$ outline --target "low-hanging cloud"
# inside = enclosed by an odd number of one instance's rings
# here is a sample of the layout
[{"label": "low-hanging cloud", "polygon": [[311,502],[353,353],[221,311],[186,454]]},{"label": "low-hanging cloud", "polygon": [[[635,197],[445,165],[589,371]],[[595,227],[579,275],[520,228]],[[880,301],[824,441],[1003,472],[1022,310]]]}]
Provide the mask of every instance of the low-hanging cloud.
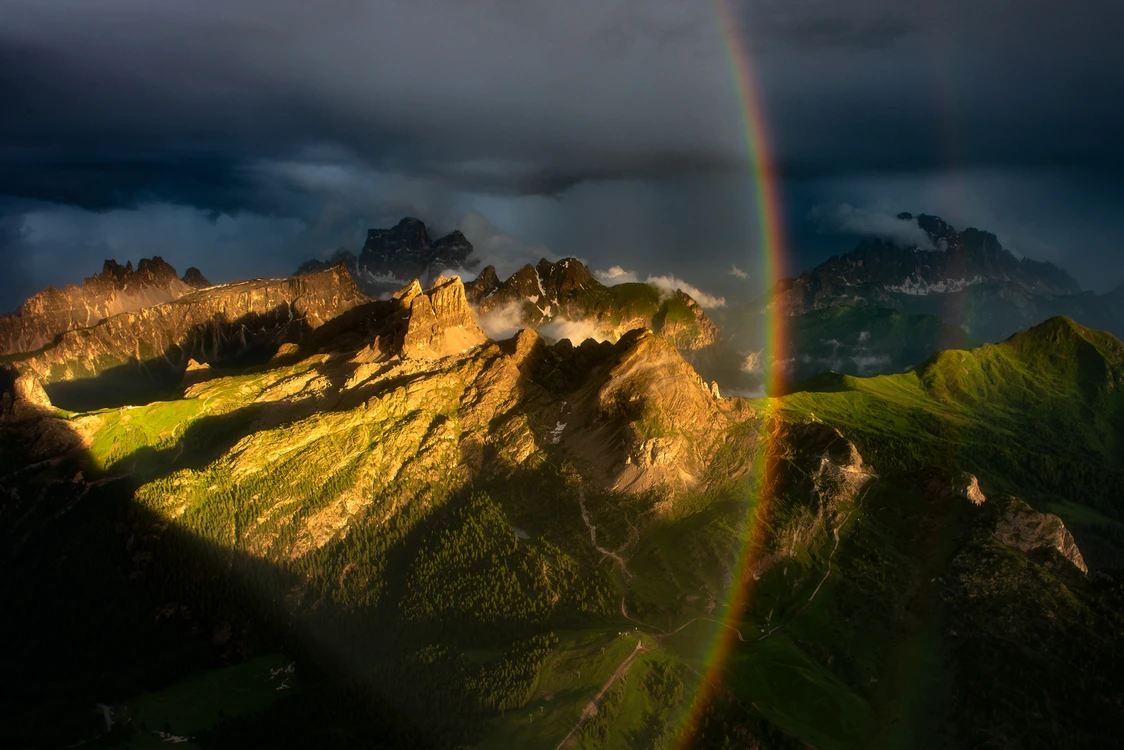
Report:
[{"label": "low-hanging cloud", "polygon": [[[578,346],[587,339],[598,341],[615,341],[617,337],[613,331],[588,320],[579,320],[564,318],[555,318],[538,327],[539,334],[548,341],[555,342],[565,339]],[[523,317],[523,307],[521,303],[515,302],[485,313],[476,310],[478,323],[490,339],[496,341],[507,339],[528,326]]]},{"label": "low-hanging cloud", "polygon": [[594,271],[595,276],[604,284],[611,285],[626,283],[646,283],[659,289],[662,296],[668,297],[680,290],[692,297],[702,308],[722,308],[726,306],[726,301],[724,297],[712,295],[687,282],[672,275],[650,275],[642,279],[638,273],[625,269],[620,266],[613,266],[606,271]]},{"label": "low-hanging cloud", "polygon": [[749,273],[741,269],[734,263],[728,273],[732,276],[741,280],[747,280],[751,277]]},{"label": "low-hanging cloud", "polygon": [[586,320],[555,319],[539,328],[539,333],[545,338],[552,341],[568,340],[575,345],[579,345],[587,339],[592,339],[599,342],[606,341],[615,341],[616,338],[612,331],[607,330],[590,321]]},{"label": "low-hanging cloud", "polygon": [[516,302],[484,313],[476,309],[477,322],[490,340],[497,341],[504,340],[514,335],[520,330],[526,327],[523,321],[521,303]]},{"label": "low-hanging cloud", "polygon": [[812,209],[811,218],[829,230],[860,236],[870,236],[887,240],[899,245],[930,250],[936,249],[931,237],[919,226],[916,218],[902,219],[895,214],[876,209],[858,208],[845,202],[832,207],[818,206]]}]

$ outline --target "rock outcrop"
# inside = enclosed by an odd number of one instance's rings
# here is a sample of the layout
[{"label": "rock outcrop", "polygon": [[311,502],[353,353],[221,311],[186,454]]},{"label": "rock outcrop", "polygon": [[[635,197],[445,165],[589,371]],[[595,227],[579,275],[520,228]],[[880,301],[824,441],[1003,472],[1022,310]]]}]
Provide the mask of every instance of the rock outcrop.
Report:
[{"label": "rock outcrop", "polygon": [[973,504],[979,506],[986,502],[987,499],[980,489],[977,477],[964,471],[957,479],[954,486],[956,494],[968,500]]},{"label": "rock outcrop", "polygon": [[[22,471],[39,461],[58,458],[78,448],[82,442],[82,437],[66,420],[59,418],[44,389],[33,375],[19,374],[11,365],[0,365],[0,444],[5,448],[0,453],[0,477]],[[0,501],[5,496],[4,488],[0,484]]]},{"label": "rock outcrop", "polygon": [[187,275],[182,281],[171,266],[157,256],[150,259],[141,259],[135,270],[130,262],[123,266],[112,260],[106,260],[102,272],[85,279],[83,286],[69,285],[60,290],[50,287],[30,298],[15,313],[0,317],[0,355],[34,351],[51,343],[60,335],[68,331],[91,326],[108,317],[176,300],[192,291],[197,280],[203,278],[196,268],[189,282]]},{"label": "rock outcrop", "polygon": [[817,544],[831,544],[863,499],[868,484],[876,478],[876,473],[864,460],[856,446],[836,428],[818,421],[795,423],[770,418],[766,426],[767,436],[760,449],[765,451],[765,466],[759,491],[760,501],[768,512],[769,531],[755,537],[750,576],[759,578],[780,561]]},{"label": "rock outcrop", "polygon": [[0,413],[11,416],[22,417],[52,413],[53,407],[50,400],[38,379],[29,374],[19,374],[15,368],[5,364],[0,371]]},{"label": "rock outcrop", "polygon": [[993,537],[1008,546],[1027,553],[1043,548],[1054,549],[1085,574],[1089,572],[1082,555],[1071,534],[1061,519],[1053,514],[1036,511],[1019,498],[1006,497],[995,501]]}]

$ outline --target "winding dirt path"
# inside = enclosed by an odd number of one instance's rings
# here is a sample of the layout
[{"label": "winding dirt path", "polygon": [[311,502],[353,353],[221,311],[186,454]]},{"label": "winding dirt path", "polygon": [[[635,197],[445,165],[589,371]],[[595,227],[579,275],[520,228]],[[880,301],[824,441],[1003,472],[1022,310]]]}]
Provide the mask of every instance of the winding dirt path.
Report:
[{"label": "winding dirt path", "polygon": [[699,616],[691,619],[679,626],[676,630],[669,632],[665,632],[657,636],[657,640],[662,643],[665,638],[676,635],[690,625],[699,621],[704,621],[714,623],[726,628],[737,634],[739,641],[743,642],[747,642],[742,632],[738,629],[729,624],[717,619],[703,616]]},{"label": "winding dirt path", "polygon": [[639,638],[634,649],[621,663],[610,677],[602,686],[596,695],[592,698],[583,711],[578,721],[557,747],[556,750],[561,750],[572,744],[584,727],[597,713],[601,702],[605,694],[620,677],[625,673],[632,662],[641,653],[647,649]]},{"label": "winding dirt path", "polygon": [[589,531],[592,545],[599,553],[612,559],[620,566],[622,573],[627,581],[633,579],[633,574],[629,571],[625,560],[616,552],[607,549],[598,545],[597,540],[597,527],[591,523],[590,518],[585,502],[584,488],[579,487],[579,504],[581,516]]},{"label": "winding dirt path", "polygon": [[864,484],[863,490],[857,501],[854,509],[845,516],[842,523],[834,529],[835,544],[832,551],[829,555],[827,569],[825,575],[804,605],[805,606],[813,600],[822,586],[830,576],[832,572],[832,562],[840,543],[840,533],[850,519],[857,511],[861,509],[862,503],[869,489],[878,479],[872,479]]}]

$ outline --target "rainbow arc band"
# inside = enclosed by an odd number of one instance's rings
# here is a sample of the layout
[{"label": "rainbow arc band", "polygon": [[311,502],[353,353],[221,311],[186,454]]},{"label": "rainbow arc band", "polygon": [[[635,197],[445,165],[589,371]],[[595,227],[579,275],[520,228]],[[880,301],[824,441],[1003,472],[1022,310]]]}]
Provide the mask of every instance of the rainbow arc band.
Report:
[{"label": "rainbow arc band", "polygon": [[[748,32],[744,20],[735,13],[732,0],[713,0],[739,104],[756,198],[755,208],[759,229],[758,239],[763,275],[771,290],[785,272],[786,245],[779,179],[774,166],[763,107],[754,75]],[[737,557],[737,563],[722,618],[723,627],[717,627],[707,653],[706,668],[680,726],[677,745],[684,745],[698,723],[707,705],[720,688],[722,674],[738,639],[738,618],[750,596],[753,579],[751,572],[763,546],[771,499],[765,491],[753,504]],[[778,394],[782,383],[782,368],[776,365],[785,360],[787,342],[785,312],[772,303],[765,314],[765,345],[762,358],[766,368],[766,395]],[[760,488],[771,486],[769,474],[773,466],[773,400],[768,398],[763,409],[767,433],[763,447]]]}]

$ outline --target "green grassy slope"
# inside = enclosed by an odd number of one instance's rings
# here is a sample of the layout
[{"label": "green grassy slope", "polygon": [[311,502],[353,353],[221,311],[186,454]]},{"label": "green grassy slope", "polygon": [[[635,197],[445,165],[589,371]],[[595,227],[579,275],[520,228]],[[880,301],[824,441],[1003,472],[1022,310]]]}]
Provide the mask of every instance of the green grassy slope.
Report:
[{"label": "green grassy slope", "polygon": [[1124,551],[1124,539],[1113,525],[1090,523],[1093,516],[1076,508],[1085,505],[1113,524],[1124,519],[1124,344],[1110,335],[1084,329],[1065,318],[1055,318],[1003,342],[967,351],[945,351],[907,373],[864,379],[833,375],[817,377],[780,401],[793,414],[810,413],[843,429],[880,470],[890,473],[910,472],[933,466],[976,473],[985,492],[1013,493],[1039,506],[1055,508],[1076,532],[1099,537],[1094,546]]}]

